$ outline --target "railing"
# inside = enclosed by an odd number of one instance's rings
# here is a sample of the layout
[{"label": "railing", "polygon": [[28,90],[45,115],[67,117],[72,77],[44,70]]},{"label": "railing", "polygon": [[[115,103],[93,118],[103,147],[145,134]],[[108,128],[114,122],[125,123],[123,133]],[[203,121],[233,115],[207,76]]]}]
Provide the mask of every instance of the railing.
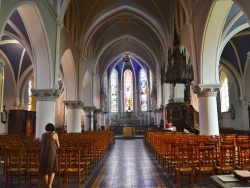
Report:
[{"label": "railing", "polygon": [[188,130],[193,131],[191,132],[198,133],[199,131],[199,114],[193,107],[188,104],[185,103],[181,106],[183,106],[184,120],[184,124]]},{"label": "railing", "polygon": [[179,103],[170,103],[167,105],[168,117],[168,121],[172,122],[174,127],[175,125],[177,129],[177,131],[182,131],[185,129],[189,130],[191,132],[198,134],[199,132],[199,114],[192,106],[187,103],[181,102],[177,102]]}]

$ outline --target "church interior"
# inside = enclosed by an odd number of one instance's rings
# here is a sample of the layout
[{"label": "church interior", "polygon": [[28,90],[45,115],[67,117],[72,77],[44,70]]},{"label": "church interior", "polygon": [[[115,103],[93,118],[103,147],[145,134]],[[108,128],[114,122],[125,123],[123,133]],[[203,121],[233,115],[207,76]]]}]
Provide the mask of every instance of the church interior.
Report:
[{"label": "church interior", "polygon": [[[244,0],[115,0],[93,0],[89,1],[69,0],[0,0],[1,32],[0,55],[0,146],[3,165],[0,160],[0,170],[3,174],[0,181],[3,186],[10,184],[11,173],[5,170],[7,145],[14,145],[20,148],[38,147],[46,124],[51,123],[55,125],[62,148],[77,146],[82,156],[84,173],[78,172],[78,180],[71,180],[64,167],[60,167],[53,184],[63,185],[68,183],[72,186],[80,187],[181,187],[185,186],[220,187],[222,183],[214,175],[232,173],[235,169],[249,170],[241,160],[239,151],[248,151],[246,163],[250,161],[249,133],[250,129],[250,65],[250,1]],[[215,155],[206,174],[211,176],[202,180],[199,168],[200,163],[193,164],[192,170],[181,174],[183,159],[190,156],[180,157],[192,148],[192,153],[197,152],[195,157],[202,156],[202,150],[196,148],[205,147]],[[225,155],[235,160],[228,170],[223,169],[223,151],[229,152]],[[172,148],[178,148],[178,158],[172,159]],[[182,181],[182,175],[189,175],[189,181]],[[59,164],[64,158],[63,151],[59,155]],[[117,181],[115,175],[124,177]],[[37,187],[38,179],[31,186]],[[130,177],[125,172],[119,173],[126,168]],[[122,160],[122,154],[129,157]],[[20,188],[19,179],[15,185]],[[21,187],[29,182],[21,182]],[[139,171],[132,170],[133,165]],[[180,145],[187,145],[184,149]],[[244,143],[244,148],[239,146]]]}]

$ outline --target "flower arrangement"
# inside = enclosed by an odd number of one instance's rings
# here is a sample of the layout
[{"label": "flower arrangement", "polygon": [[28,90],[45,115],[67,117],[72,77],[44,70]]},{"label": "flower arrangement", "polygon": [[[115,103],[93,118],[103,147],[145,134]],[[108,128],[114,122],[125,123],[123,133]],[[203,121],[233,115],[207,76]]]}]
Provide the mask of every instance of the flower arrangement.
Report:
[{"label": "flower arrangement", "polygon": [[167,122],[166,124],[166,128],[172,128],[172,122]]}]

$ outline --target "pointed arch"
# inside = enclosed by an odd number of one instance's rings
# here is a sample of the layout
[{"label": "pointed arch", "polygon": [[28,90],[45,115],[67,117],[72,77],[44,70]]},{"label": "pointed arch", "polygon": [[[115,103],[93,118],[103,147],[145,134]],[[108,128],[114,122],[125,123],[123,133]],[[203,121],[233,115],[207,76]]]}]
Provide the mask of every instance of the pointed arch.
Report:
[{"label": "pointed arch", "polygon": [[219,51],[222,33],[227,14],[233,2],[231,1],[214,1],[214,2],[209,13],[207,21],[205,26],[201,52],[201,60],[199,82],[202,84],[212,84],[219,83],[218,71],[219,63]]},{"label": "pointed arch", "polygon": [[91,95],[92,93],[90,80],[91,76],[90,78],[90,73],[88,72],[86,72],[83,78],[83,98],[84,104],[85,106],[89,106],[93,104],[91,104],[92,99]]},{"label": "pointed arch", "polygon": [[243,88],[245,88],[245,92],[244,90],[243,93],[244,91],[243,96],[250,96],[250,87],[247,86],[249,86],[250,74],[249,75],[250,71],[250,52],[248,52],[246,61],[244,75],[246,76],[242,79],[244,79],[243,82]]},{"label": "pointed arch", "polygon": [[63,54],[61,62],[62,67],[63,71],[64,79],[65,95],[65,100],[77,100],[78,93],[77,90],[77,77],[75,67],[75,65],[72,53],[70,49],[67,49]]},{"label": "pointed arch", "polygon": [[89,45],[90,41],[90,40],[95,33],[98,27],[105,23],[104,20],[108,21],[107,20],[113,18],[111,17],[116,17],[118,13],[125,11],[130,13],[130,14],[135,16],[142,20],[152,31],[156,31],[155,30],[154,28],[158,28],[160,29],[156,32],[154,32],[157,37],[161,43],[164,49],[167,49],[167,41],[168,37],[155,20],[151,17],[145,13],[133,7],[126,5],[115,8],[111,11],[105,12],[102,16],[95,20],[87,30],[83,31],[84,32],[83,38],[81,38],[81,42],[82,55],[84,55],[88,45]]},{"label": "pointed arch", "polygon": [[24,3],[26,4],[21,4],[17,9],[21,16],[25,25],[29,37],[33,52],[33,57],[34,61],[33,64],[34,72],[34,76],[35,80],[34,85],[35,88],[44,89],[53,88],[54,79],[52,75],[53,75],[53,67],[51,63],[51,56],[49,46],[49,41],[44,24],[42,17],[40,14],[39,10],[35,4],[31,3]]}]

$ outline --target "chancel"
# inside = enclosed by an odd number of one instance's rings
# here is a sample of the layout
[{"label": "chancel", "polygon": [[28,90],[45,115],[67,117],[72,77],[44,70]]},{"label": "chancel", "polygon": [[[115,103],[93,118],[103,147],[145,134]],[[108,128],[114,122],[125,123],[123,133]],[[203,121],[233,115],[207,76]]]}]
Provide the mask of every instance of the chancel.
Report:
[{"label": "chancel", "polygon": [[[46,124],[51,123],[55,126],[62,147],[58,151],[58,172],[53,187],[65,185],[71,187],[177,187],[197,186],[211,187],[213,183],[222,184],[213,180],[215,175],[224,173],[233,174],[235,168],[245,169],[250,159],[240,158],[249,156],[250,106],[250,42],[250,0],[244,0],[118,0],[0,0],[1,33],[0,57],[0,170],[4,175],[0,180],[0,187],[36,187],[44,183],[38,172],[39,161],[31,161],[26,158],[32,151],[34,158],[39,158],[40,141]],[[79,169],[72,175],[66,167],[65,150],[72,147],[69,151],[81,160]],[[190,167],[188,163],[183,163],[181,155],[190,154],[189,158],[192,152],[199,153],[202,158],[206,152],[215,157],[203,164],[196,162],[206,160],[195,158],[196,164]],[[12,160],[4,161],[5,157],[11,157],[12,151],[23,160],[29,160],[21,162],[23,169],[13,173],[5,164],[10,166]],[[222,152],[231,159],[235,158],[228,170],[223,169]],[[197,167],[215,162],[205,169],[209,171],[204,173]],[[31,173],[28,164],[36,164],[34,172]],[[174,149],[180,149],[178,153],[170,152]]]}]

